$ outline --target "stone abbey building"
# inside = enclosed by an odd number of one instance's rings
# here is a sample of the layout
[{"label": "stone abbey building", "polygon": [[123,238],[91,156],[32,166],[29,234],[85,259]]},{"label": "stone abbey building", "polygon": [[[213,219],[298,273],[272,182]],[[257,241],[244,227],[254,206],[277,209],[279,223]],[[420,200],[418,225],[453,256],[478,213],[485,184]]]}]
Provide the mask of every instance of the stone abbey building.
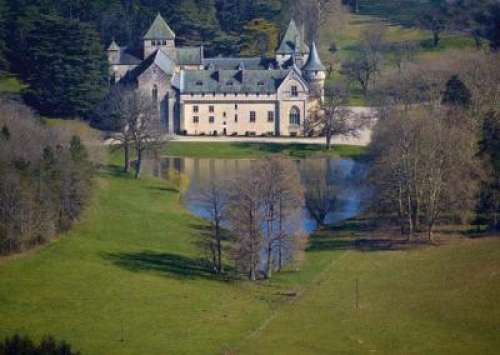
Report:
[{"label": "stone abbey building", "polygon": [[162,125],[169,134],[208,135],[277,135],[290,136],[302,134],[310,107],[321,98],[327,73],[319,57],[315,44],[306,45],[303,34],[292,19],[274,58],[254,57],[229,58],[225,57],[205,58],[203,47],[175,47],[175,34],[159,14],[144,37],[144,58],[140,59],[128,53],[124,47],[119,47],[114,40],[107,50],[112,82],[132,85],[151,94],[158,102]]}]

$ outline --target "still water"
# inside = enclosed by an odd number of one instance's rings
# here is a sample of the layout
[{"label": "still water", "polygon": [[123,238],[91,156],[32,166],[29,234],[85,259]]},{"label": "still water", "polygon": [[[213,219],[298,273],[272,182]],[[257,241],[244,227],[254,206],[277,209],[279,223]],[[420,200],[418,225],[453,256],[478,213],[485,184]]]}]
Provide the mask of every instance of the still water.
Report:
[{"label": "still water", "polygon": [[[183,200],[187,208],[193,213],[201,217],[206,217],[204,210],[196,199],[197,193],[215,179],[228,178],[237,174],[245,173],[255,161],[251,159],[216,159],[173,157],[165,157],[158,160],[145,162],[144,167],[146,171],[158,177],[164,177],[172,169],[187,176],[189,181],[189,186]],[[312,159],[315,159],[314,164],[319,164],[323,166],[322,172],[327,175],[327,180],[334,186],[336,202],[333,210],[326,218],[326,223],[334,223],[354,217],[361,212],[363,195],[362,183],[366,175],[366,165],[350,159],[328,158],[310,158],[295,160],[299,171],[302,177]],[[304,206],[301,215],[303,229],[308,233],[313,232],[317,226],[316,222],[311,217]]]}]

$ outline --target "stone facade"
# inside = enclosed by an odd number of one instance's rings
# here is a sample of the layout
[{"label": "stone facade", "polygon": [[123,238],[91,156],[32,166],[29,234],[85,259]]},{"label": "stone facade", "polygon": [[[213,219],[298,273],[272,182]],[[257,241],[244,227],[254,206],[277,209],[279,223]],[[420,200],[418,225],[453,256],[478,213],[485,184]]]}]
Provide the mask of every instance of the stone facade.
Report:
[{"label": "stone facade", "polygon": [[203,47],[184,47],[176,48],[174,33],[159,14],[144,38],[144,56],[142,60],[130,55],[125,48],[118,46],[114,40],[108,49],[108,58],[110,65],[110,79],[114,84],[133,85],[139,90],[144,90],[157,98],[162,126],[168,134],[209,135],[276,135],[290,136],[303,134],[304,122],[307,118],[310,107],[321,99],[326,75],[326,71],[320,60],[314,42],[310,47],[305,44],[303,34],[292,20],[283,38],[274,58],[257,57],[253,58],[204,58]]}]

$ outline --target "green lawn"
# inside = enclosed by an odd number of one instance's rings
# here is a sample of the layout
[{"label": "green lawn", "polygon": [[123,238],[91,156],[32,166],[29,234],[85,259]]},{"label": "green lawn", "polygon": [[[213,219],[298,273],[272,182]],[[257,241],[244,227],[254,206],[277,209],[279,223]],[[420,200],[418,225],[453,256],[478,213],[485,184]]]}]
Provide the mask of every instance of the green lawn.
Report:
[{"label": "green lawn", "polygon": [[[0,337],[19,332],[38,338],[46,334],[52,334],[71,343],[84,354],[219,354],[227,350],[255,353],[320,353],[334,349],[364,353],[374,348],[384,353],[391,349],[407,352],[435,349],[441,350],[465,349],[484,353],[499,345],[492,328],[500,319],[496,302],[499,295],[500,239],[482,240],[408,252],[361,252],[350,250],[351,240],[337,238],[351,235],[349,229],[330,232],[313,237],[306,261],[300,271],[280,274],[270,282],[227,281],[214,279],[201,268],[193,242],[205,223],[184,210],[180,203],[179,194],[163,182],[153,179],[137,181],[111,168],[97,178],[95,196],[83,219],[70,232],[38,251],[4,260],[0,264]],[[355,277],[360,279],[360,311],[354,312],[353,284]]]},{"label": "green lawn", "polygon": [[[331,261],[317,280],[299,297],[292,303],[282,308],[275,317],[241,345],[241,354],[367,354],[371,353],[392,354],[497,354],[500,347],[500,309],[498,305],[500,294],[500,237],[481,240],[470,240],[439,247],[430,247],[407,251],[377,251],[369,247],[363,251],[350,249],[349,243],[329,238],[317,238],[315,251],[308,254],[309,260],[323,254],[331,254]],[[358,294],[358,307],[356,307],[356,294]]]},{"label": "green lawn", "polygon": [[0,77],[0,94],[20,94],[27,87],[23,83],[18,80],[15,76],[9,75],[3,75],[1,76]]},{"label": "green lawn", "polygon": [[257,158],[272,154],[282,154],[296,158],[303,158],[313,156],[336,156],[348,158],[360,158],[367,152],[365,147],[346,145],[335,145],[329,152],[323,145],[311,144],[291,144],[269,143],[212,143],[170,142],[162,153],[166,155],[205,158],[231,158],[235,159],[242,158]]},{"label": "green lawn", "polygon": [[[340,74],[341,63],[347,59],[359,54],[363,33],[369,30],[371,26],[378,24],[384,25],[386,29],[386,39],[387,44],[409,41],[419,46],[414,59],[416,61],[429,58],[436,59],[454,50],[472,49],[475,45],[473,39],[461,33],[445,32],[441,34],[441,41],[437,47],[432,46],[432,33],[415,27],[418,19],[428,2],[427,0],[404,0],[400,1],[388,0],[360,0],[360,13],[347,15],[344,26],[340,28],[332,25],[337,22],[336,14],[332,14],[332,18],[321,27],[319,35],[319,49],[321,57],[325,64],[331,64],[334,69],[333,75],[329,78],[329,82],[344,82],[351,88],[351,95],[347,104],[354,106],[364,106],[369,105],[357,84],[350,81]],[[386,50],[384,57],[384,68],[388,70],[395,67],[393,51]],[[329,51],[329,48],[334,41],[338,49],[334,57]]]}]

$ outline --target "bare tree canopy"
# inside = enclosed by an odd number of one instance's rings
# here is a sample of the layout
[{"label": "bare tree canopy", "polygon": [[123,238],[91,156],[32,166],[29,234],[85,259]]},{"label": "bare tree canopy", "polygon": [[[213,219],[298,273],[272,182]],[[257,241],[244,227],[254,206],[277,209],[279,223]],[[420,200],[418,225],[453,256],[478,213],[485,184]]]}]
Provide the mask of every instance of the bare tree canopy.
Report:
[{"label": "bare tree canopy", "polygon": [[319,109],[314,109],[310,114],[309,130],[318,130],[321,134],[325,136],[327,149],[331,149],[331,139],[335,136],[358,137],[362,129],[370,125],[371,118],[367,116],[355,114],[346,106],[347,102],[348,92],[343,86],[337,85],[331,85],[326,87],[324,97]]},{"label": "bare tree canopy", "polygon": [[78,217],[85,206],[91,191],[93,168],[87,150],[78,136],[68,136],[66,132],[44,126],[34,114],[23,105],[1,100],[0,105],[0,129],[0,254],[18,251],[43,243],[59,232],[67,230]]},{"label": "bare tree canopy", "polygon": [[477,156],[477,135],[467,118],[458,116],[455,111],[451,116],[447,110],[421,107],[411,111],[395,109],[387,113],[385,117],[379,121],[376,127],[371,148],[375,159],[371,172],[371,181],[374,188],[374,206],[380,212],[384,211],[390,215],[396,215],[403,232],[407,232],[410,236],[421,231],[424,226],[430,240],[434,226],[443,218],[450,218],[463,215],[474,209],[477,200],[478,186],[481,176],[481,166]]},{"label": "bare tree canopy", "polygon": [[136,178],[140,177],[144,155],[148,150],[152,150],[160,145],[162,136],[162,132],[158,108],[158,104],[152,96],[135,88],[119,85],[112,89],[106,100],[98,107],[97,114],[104,125],[115,131],[114,138],[118,143],[115,148],[123,149],[124,155],[124,171],[128,172],[130,164],[130,149],[133,148],[136,154],[135,171]]},{"label": "bare tree canopy", "polygon": [[290,160],[276,155],[256,162],[249,171],[236,177],[232,185],[229,209],[229,226],[236,240],[233,255],[237,269],[247,274],[250,280],[256,280],[260,264],[265,277],[270,278],[274,270],[280,270],[298,254],[297,248],[305,246],[303,234],[301,230],[299,214],[303,205],[303,191],[296,164]]}]

